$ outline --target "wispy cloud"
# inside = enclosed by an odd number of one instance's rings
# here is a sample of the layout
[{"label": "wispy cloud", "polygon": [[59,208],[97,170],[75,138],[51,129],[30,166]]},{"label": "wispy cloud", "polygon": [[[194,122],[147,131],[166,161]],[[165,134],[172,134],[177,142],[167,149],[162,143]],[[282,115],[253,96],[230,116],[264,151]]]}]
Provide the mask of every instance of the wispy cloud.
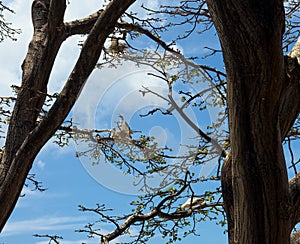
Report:
[{"label": "wispy cloud", "polygon": [[56,199],[57,200],[64,199],[60,201],[62,201],[70,197],[70,194],[68,193],[53,193],[47,191],[41,192],[37,190],[31,190],[30,188],[24,187],[22,190],[21,195],[25,195],[23,197],[19,199],[17,203],[16,208],[27,208],[31,209],[35,207],[32,206],[35,206],[37,200],[41,200],[48,201],[52,199]]},{"label": "wispy cloud", "polygon": [[[85,243],[92,244],[99,244],[99,238],[97,237],[95,238],[86,239],[74,240],[59,240],[61,244],[81,244]],[[123,236],[118,238],[115,240],[109,242],[112,244],[123,243],[127,241],[128,243],[128,238]],[[49,244],[49,241],[39,241],[41,242],[37,242],[36,244]]]},{"label": "wispy cloud", "polygon": [[[77,235],[75,232],[74,239],[75,240],[69,240],[65,239],[59,240],[61,244],[81,244],[85,243],[92,244],[98,244],[99,242],[99,237],[95,236],[94,238],[84,239],[77,239],[76,236]],[[132,238],[128,235],[123,235],[118,237],[114,240],[110,241],[111,244],[124,243],[131,241],[132,241]],[[131,228],[130,230],[131,234],[129,235],[133,235],[136,236],[139,234],[139,230],[135,228]],[[107,229],[103,228],[101,228],[101,232],[102,234],[106,234],[110,232]],[[38,241],[40,242],[36,242],[36,244],[47,244],[50,242],[48,241]],[[106,225],[105,223],[104,225]]]},{"label": "wispy cloud", "polygon": [[7,236],[20,235],[26,233],[37,233],[41,231],[45,232],[49,231],[62,230],[69,230],[67,229],[73,230],[77,228],[82,226],[87,220],[86,217],[54,217],[44,216],[39,218],[28,220],[15,221],[7,223],[3,230],[2,235],[3,237]]},{"label": "wispy cloud", "polygon": [[[97,238],[93,239],[89,239],[75,240],[60,240],[59,243],[64,244],[81,244],[85,243],[94,244],[99,244],[99,239]],[[36,244],[49,244],[49,241],[39,241],[41,242],[36,242]]]},{"label": "wispy cloud", "polygon": [[[148,106],[166,106],[166,102],[154,95],[148,94],[144,97],[140,91],[143,87],[147,87],[156,92],[166,94],[167,90],[166,84],[160,80],[146,74],[150,72],[150,69],[146,67],[138,67],[132,63],[124,63],[116,69],[107,68],[103,68],[100,70],[95,70],[91,77],[89,79],[74,109],[73,115],[76,122],[82,126],[92,128],[94,127],[97,120],[101,125],[106,124],[109,128],[120,113],[124,114],[127,118],[139,110]],[[103,120],[99,122],[99,116]]]}]

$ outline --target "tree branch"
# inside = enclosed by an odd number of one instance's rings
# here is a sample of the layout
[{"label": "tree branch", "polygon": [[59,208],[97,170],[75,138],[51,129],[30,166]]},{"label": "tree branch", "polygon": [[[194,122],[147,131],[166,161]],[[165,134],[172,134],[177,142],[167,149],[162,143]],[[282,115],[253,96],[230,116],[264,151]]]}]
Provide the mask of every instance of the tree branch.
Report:
[{"label": "tree branch", "polygon": [[147,220],[151,219],[157,216],[165,216],[161,211],[161,209],[166,202],[181,194],[188,186],[188,184],[186,184],[187,176],[189,174],[186,174],[184,184],[180,190],[166,197],[162,200],[157,205],[153,210],[146,214],[144,214],[136,213],[131,215],[124,221],[122,225],[117,224],[115,221],[111,221],[115,226],[116,224],[116,229],[109,233],[105,235],[102,235],[101,243],[104,244],[118,237],[124,233],[129,227],[138,222],[143,222]]},{"label": "tree branch", "polygon": [[117,24],[117,27],[125,29],[129,32],[131,31],[135,31],[137,32],[145,35],[155,42],[167,51],[173,54],[177,57],[185,64],[194,68],[201,69],[213,72],[219,75],[226,77],[226,74],[214,68],[204,65],[200,65],[196,64],[193,62],[186,59],[180,52],[173,49],[158,37],[153,34],[148,30],[142,27],[138,24],[131,24],[126,22],[122,22]]},{"label": "tree branch", "polygon": [[49,244],[53,241],[55,244],[59,244],[59,242],[60,244],[59,239],[64,239],[60,236],[54,235],[42,234],[44,235],[39,234],[35,234],[32,236],[40,238],[48,238],[49,240],[48,244],[49,242]]},{"label": "tree branch", "polygon": [[[102,242],[100,243],[107,243],[112,240],[120,236],[133,225],[139,222],[143,223],[148,220],[156,217],[160,217],[166,220],[172,220],[185,218],[191,216],[195,211],[199,211],[205,208],[210,207],[222,206],[222,203],[203,204],[194,208],[190,208],[186,210],[182,211],[178,211],[171,213],[165,213],[161,211],[161,207],[163,207],[163,203],[175,197],[175,195],[171,195],[167,197],[160,202],[155,209],[146,214],[141,214],[137,213],[129,216],[123,223],[123,224],[119,226],[113,231],[107,234],[102,236]],[[180,193],[182,193],[182,189],[181,188]],[[181,195],[179,194],[175,194],[177,195]]]},{"label": "tree branch", "polygon": [[212,143],[212,144],[216,149],[219,154],[223,157],[226,157],[226,153],[224,149],[219,145],[218,141],[208,135],[204,132],[188,117],[178,105],[173,98],[172,95],[169,95],[170,103],[185,121],[197,134],[203,138],[208,142]]},{"label": "tree branch", "polygon": [[[188,174],[186,174],[185,178],[184,183],[180,189],[176,192],[169,195],[161,200],[153,209],[153,210],[145,214],[142,214],[138,212],[127,217],[127,219],[120,225],[114,220],[108,219],[111,222],[116,226],[115,230],[107,234],[102,235],[101,242],[103,244],[109,243],[109,242],[122,235],[133,225],[140,223],[144,225],[147,220],[153,219],[157,216],[165,220],[163,221],[180,219],[192,216],[192,214],[196,211],[198,212],[205,208],[209,207],[213,207],[222,206],[223,204],[218,202],[209,204],[210,203],[205,203],[192,207],[191,207],[186,210],[181,210],[177,209],[175,212],[169,213],[162,211],[166,206],[166,203],[179,196],[190,186],[186,182]],[[96,212],[107,220],[107,216],[105,218],[102,213]],[[85,209],[85,211],[95,211],[92,209]]]},{"label": "tree branch", "polygon": [[88,34],[91,30],[97,20],[103,11],[103,9],[101,9],[96,12],[92,14],[85,18],[69,22],[68,22],[64,24],[67,36],[69,37],[70,36],[78,34]]},{"label": "tree branch", "polygon": [[50,4],[49,13],[49,27],[50,31],[54,31],[54,29],[62,25],[63,25],[63,21],[66,8],[66,0],[51,0]]},{"label": "tree branch", "polygon": [[[112,31],[117,21],[124,12],[135,0],[126,0],[121,3],[115,0],[116,1],[111,1],[103,13],[99,16],[87,38],[84,44],[79,57],[63,89],[55,102],[51,108],[32,135],[33,140],[40,140],[35,136],[43,134],[45,139],[44,143],[48,140],[61,124],[71,109],[80,93],[85,83],[96,64],[98,60],[105,41],[108,36]],[[40,145],[42,142],[36,142]]]}]

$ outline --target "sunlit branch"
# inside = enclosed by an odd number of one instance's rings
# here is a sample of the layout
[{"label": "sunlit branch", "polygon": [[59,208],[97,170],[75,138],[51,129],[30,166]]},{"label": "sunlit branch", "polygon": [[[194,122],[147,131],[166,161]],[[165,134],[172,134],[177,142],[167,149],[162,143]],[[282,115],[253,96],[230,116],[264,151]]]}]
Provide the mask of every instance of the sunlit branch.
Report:
[{"label": "sunlit branch", "polygon": [[[208,135],[203,131],[186,115],[183,110],[183,107],[179,107],[179,106],[176,102],[171,94],[168,95],[168,101],[166,98],[159,94],[153,91],[148,88],[144,87],[147,93],[151,93],[167,101],[171,104],[171,107],[163,114],[169,114],[172,110],[176,110],[180,115],[186,122],[186,123],[190,125],[193,130],[200,136],[206,140],[207,142],[211,142],[216,148],[218,152],[222,157],[226,157],[226,153],[222,147],[220,146],[218,142]],[[160,110],[158,109],[148,112],[148,114],[153,114],[154,112]]]},{"label": "sunlit branch", "polygon": [[[187,182],[187,178],[189,174],[187,171],[184,181],[182,179],[182,185],[180,189],[174,192],[165,194],[169,194],[154,206],[150,212],[143,214],[140,209],[135,213],[130,215],[117,218],[113,217],[110,217],[103,213],[103,211],[107,211],[103,206],[99,206],[95,209],[91,208],[87,208],[80,206],[80,211],[88,211],[97,213],[102,218],[112,223],[116,228],[111,233],[101,235],[101,243],[107,243],[112,240],[128,232],[129,228],[137,223],[143,226],[147,220],[153,219],[157,216],[165,220],[163,221],[180,219],[192,216],[196,212],[201,212],[201,210],[208,207],[212,208],[222,206],[222,202],[210,203],[206,203],[199,206],[192,207],[185,210],[177,210],[171,213],[164,212],[163,209],[170,209],[170,204],[177,198],[188,188],[190,188],[190,183]],[[88,230],[79,230],[79,232],[87,232],[91,234],[97,233],[98,237],[100,234],[94,231],[90,225]],[[156,195],[152,195],[149,200],[148,203],[152,202],[152,200]],[[124,219],[124,223],[120,224],[119,225],[118,221]],[[141,232],[138,237],[141,238]]]},{"label": "sunlit branch", "polygon": [[[150,220],[154,220],[156,217],[161,218],[162,222],[178,220],[192,216],[196,213],[200,213],[206,208],[211,208],[222,207],[222,202],[209,203],[205,203],[189,208],[185,210],[177,209],[171,213],[165,212],[164,209],[170,210],[171,205],[177,197],[178,198],[187,188],[191,188],[187,180],[188,172],[182,182],[183,184],[179,190],[175,192],[170,193],[154,206],[150,212],[143,214],[140,209],[135,213],[130,215],[117,218],[113,217],[110,217],[102,212],[107,211],[103,206],[99,206],[95,209],[91,208],[87,208],[80,206],[80,211],[88,211],[96,213],[102,218],[109,221],[115,226],[115,230],[107,234],[100,234],[96,231],[91,228],[92,224],[88,226],[88,230],[79,230],[79,232],[86,232],[90,234],[96,234],[97,236],[101,236],[101,243],[104,244],[120,236],[129,232],[129,228],[137,224],[141,226],[141,229],[136,241],[140,240],[144,234],[144,228],[146,221]],[[153,200],[154,196],[151,196],[146,205]],[[119,220],[125,220],[119,225]],[[157,219],[157,224],[161,220]]]},{"label": "sunlit branch", "polygon": [[183,62],[186,66],[190,66],[194,68],[206,70],[214,72],[223,76],[226,77],[226,74],[214,68],[204,65],[199,65],[187,59],[178,51],[170,47],[174,44],[172,43],[169,45],[167,44],[158,37],[152,34],[149,30],[145,29],[139,25],[137,24],[131,24],[126,22],[122,22],[117,24],[118,28],[123,28],[130,32],[131,31],[135,31],[139,33],[143,34],[147,36],[154,41],[163,48],[173,54]]}]

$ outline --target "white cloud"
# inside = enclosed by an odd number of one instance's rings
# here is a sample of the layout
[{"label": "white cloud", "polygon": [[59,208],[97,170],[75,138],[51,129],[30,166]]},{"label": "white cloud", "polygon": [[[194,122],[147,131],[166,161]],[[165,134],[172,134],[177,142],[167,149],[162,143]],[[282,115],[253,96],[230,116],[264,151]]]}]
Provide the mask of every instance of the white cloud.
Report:
[{"label": "white cloud", "polygon": [[65,16],[65,21],[69,21],[77,19],[86,17],[91,14],[102,8],[104,3],[104,0],[93,0],[85,1],[83,5],[81,0],[71,0],[69,5],[68,3]]},{"label": "white cloud", "polygon": [[18,235],[26,233],[38,233],[39,231],[43,231],[66,230],[70,229],[75,230],[78,226],[82,226],[87,221],[86,217],[54,217],[44,216],[39,218],[28,220],[24,220],[18,221],[8,222],[4,228],[2,234],[3,237],[8,236]]},{"label": "white cloud", "polygon": [[147,75],[150,71],[154,73],[155,72],[147,67],[136,67],[136,65],[130,62],[125,62],[116,69],[108,68],[103,68],[99,70],[95,70],[89,79],[77,102],[72,116],[79,125],[88,128],[94,128],[97,119],[98,123],[100,118],[102,129],[104,125],[110,128],[114,125],[114,122],[119,114],[124,114],[126,118],[130,118],[135,112],[148,106],[167,106],[166,102],[154,95],[148,94],[144,97],[139,90],[143,90],[143,86],[150,88],[158,93],[167,95],[167,87],[164,82],[152,76]]},{"label": "white cloud", "polygon": [[38,168],[40,169],[44,169],[44,168],[46,164],[46,163],[41,160],[40,160],[36,163]]},{"label": "white cloud", "polygon": [[132,10],[134,12],[138,12],[140,18],[147,18],[148,11],[147,13],[147,11],[140,8],[141,4],[142,5],[149,9],[159,9],[159,8],[162,3],[162,1],[156,0],[150,0],[152,1],[145,0],[141,0],[143,1],[138,1],[133,5],[132,6],[130,10]]},{"label": "white cloud", "polygon": [[[1,90],[0,91],[0,96],[11,94],[11,90],[10,85],[16,84],[19,85],[21,81],[21,65],[25,57],[33,32],[31,17],[31,7],[32,1],[17,0],[9,2],[8,6],[15,11],[15,15],[5,11],[5,16],[8,22],[11,22],[13,27],[23,30],[22,33],[15,36],[18,40],[14,42],[8,39],[1,43],[0,44],[0,50],[1,54],[0,59],[0,72],[1,76],[0,83]],[[68,39],[62,46],[61,50],[60,50],[52,72],[49,87],[49,92],[52,93],[59,91],[72,69],[80,50],[78,43],[83,37],[76,36]],[[99,9],[104,4],[96,0],[90,0],[84,4],[78,0],[72,0],[67,7],[66,14],[66,20],[74,20],[77,18],[85,17]]]},{"label": "white cloud", "polygon": [[22,29],[22,33],[16,36],[18,40],[17,42],[12,41],[8,39],[1,43],[0,44],[0,50],[1,54],[0,59],[0,75],[1,73],[0,86],[1,88],[0,95],[4,96],[10,94],[11,90],[10,85],[15,84],[20,84],[21,65],[25,56],[27,49],[28,44],[32,34],[32,31],[30,15],[31,4],[30,1],[25,1],[17,0],[10,3],[9,5],[17,14],[11,14],[5,11],[5,16],[8,22],[12,22],[14,28],[18,28]]},{"label": "white cloud", "polygon": [[[92,244],[99,244],[99,237],[95,237],[95,238],[86,239],[76,240],[59,240],[59,243],[62,244],[81,244],[85,243]],[[128,242],[128,237],[123,236],[121,237],[115,239],[115,240],[109,242],[112,244],[114,244]],[[37,242],[36,244],[49,244],[49,241],[39,241],[41,242]]]},{"label": "white cloud", "polygon": [[[0,59],[1,64],[0,69],[1,76],[0,83],[1,90],[0,95],[6,95],[11,93],[10,85],[15,84],[20,84],[21,78],[21,65],[26,54],[33,30],[31,22],[31,1],[14,0],[9,5],[17,14],[8,14],[8,20],[12,22],[15,27],[22,29],[22,33],[18,36],[18,41],[14,42],[7,40],[0,45],[0,50],[1,54]],[[98,104],[92,99],[101,97],[101,91],[106,90],[121,77],[126,78],[126,91],[136,91],[133,99],[126,100],[127,106],[122,107],[126,109],[136,104],[135,98],[140,95],[137,91],[141,88],[141,84],[148,80],[146,83],[158,84],[155,79],[147,77],[141,72],[137,74],[137,68],[132,64],[127,63],[117,70],[111,69],[104,69],[94,72],[96,75],[91,78],[83,92],[82,97],[77,108],[84,110],[84,120],[87,121],[86,117],[94,119],[94,115],[95,109]],[[82,37],[77,36],[69,39],[63,44],[56,60],[52,71],[48,88],[49,93],[59,92],[70,73],[75,62],[79,54],[80,48],[77,44]],[[91,0],[82,5],[82,2],[78,0],[72,0],[67,7],[65,20],[72,20],[84,17],[98,9],[103,5],[104,1]],[[158,1],[146,1],[145,4],[150,8],[158,6]],[[129,75],[135,72],[132,76],[134,80],[129,81],[124,75]],[[135,10],[139,9],[140,3],[134,6]],[[148,102],[152,102],[148,96]],[[127,94],[130,96],[133,94]]]},{"label": "white cloud", "polygon": [[66,199],[71,196],[70,195],[69,193],[52,193],[47,191],[41,192],[37,190],[33,190],[33,192],[30,188],[26,187],[23,187],[21,194],[21,195],[25,195],[19,199],[17,203],[16,208],[25,208],[32,209],[37,199],[45,200],[46,201],[52,199],[58,200],[62,199]]}]

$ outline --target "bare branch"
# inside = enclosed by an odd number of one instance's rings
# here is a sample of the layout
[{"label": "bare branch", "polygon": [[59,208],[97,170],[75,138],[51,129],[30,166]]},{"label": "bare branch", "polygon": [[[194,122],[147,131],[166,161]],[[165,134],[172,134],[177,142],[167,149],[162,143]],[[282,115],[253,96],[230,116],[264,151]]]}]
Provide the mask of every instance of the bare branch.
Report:
[{"label": "bare branch", "polygon": [[[47,190],[47,188],[45,188],[42,186],[42,182],[39,181],[35,179],[36,175],[34,174],[28,174],[27,179],[27,180],[31,182],[32,185],[33,183],[34,188],[30,191],[34,191],[37,190],[41,192],[43,192]],[[29,187],[29,185],[27,183],[23,184],[27,187]]]},{"label": "bare branch", "polygon": [[226,77],[226,74],[214,68],[204,65],[199,65],[187,59],[178,51],[170,47],[174,44],[172,43],[168,45],[158,37],[153,34],[148,30],[144,28],[137,24],[131,24],[126,22],[122,22],[117,24],[118,27],[126,29],[128,32],[133,31],[143,34],[147,36],[158,44],[166,50],[173,54],[188,66],[190,66],[196,68],[211,71],[223,76]]},{"label": "bare branch", "polygon": [[21,30],[20,29],[16,29],[12,27],[11,28],[11,23],[8,23],[4,17],[3,11],[6,10],[10,12],[10,13],[14,13],[14,11],[3,4],[1,0],[0,3],[0,42],[2,42],[5,38],[9,38],[14,41],[18,40],[13,36],[16,34],[20,34],[21,32]]},{"label": "bare branch", "polygon": [[[155,229],[160,228],[166,230],[164,223],[168,221],[174,224],[173,230],[184,223],[179,222],[188,217],[192,217],[195,225],[197,221],[194,218],[195,215],[200,213],[206,216],[209,211],[204,209],[206,208],[215,209],[216,213],[218,211],[218,207],[222,207],[222,203],[218,201],[213,203],[209,203],[204,200],[200,203],[196,204],[192,204],[187,208],[183,209],[176,206],[171,206],[179,199],[184,197],[182,195],[184,191],[192,192],[192,199],[195,198],[193,190],[191,187],[192,179],[188,181],[188,177],[192,176],[187,171],[183,180],[178,180],[179,189],[173,188],[170,190],[160,191],[156,194],[150,194],[146,196],[143,203],[139,202],[133,202],[137,207],[134,214],[126,215],[119,217],[106,215],[104,212],[112,209],[105,209],[104,205],[97,205],[96,209],[80,206],[80,211],[88,211],[96,213],[100,216],[100,220],[95,222],[96,223],[103,222],[105,223],[109,222],[115,226],[115,228],[112,232],[105,234],[99,233],[100,228],[93,228],[94,224],[92,223],[85,226],[86,230],[77,230],[77,232],[87,232],[90,236],[94,235],[101,236],[101,244],[107,243],[120,236],[130,232],[130,226],[141,226],[138,236],[135,236],[137,239],[131,243],[138,243],[147,235]],[[150,209],[147,213],[142,213],[143,209],[146,209],[147,204],[151,204]],[[154,229],[145,231],[144,228],[146,226]],[[162,198],[157,202],[153,199],[157,197]]]},{"label": "bare branch", "polygon": [[[169,92],[168,98],[169,99],[167,99],[161,95],[156,92],[152,91],[146,87],[142,87],[146,90],[141,92],[146,93],[151,93],[157,96],[171,104],[171,107],[165,112],[161,112],[164,114],[170,114],[172,110],[176,110],[185,121],[197,134],[203,138],[208,142],[212,143],[214,147],[215,147],[222,157],[226,157],[226,153],[222,147],[221,147],[217,141],[208,135],[203,131],[185,114],[183,110],[185,107],[183,106],[179,107],[179,106],[174,99],[171,92],[170,94]],[[147,115],[142,115],[145,116],[155,113],[157,111],[161,111],[161,109],[155,109],[150,111]]]},{"label": "bare branch", "polygon": [[53,243],[57,244],[61,243],[59,241],[59,239],[64,239],[60,236],[55,235],[41,234],[35,234],[32,236],[42,238],[48,238],[49,240],[49,244],[53,242]]}]

